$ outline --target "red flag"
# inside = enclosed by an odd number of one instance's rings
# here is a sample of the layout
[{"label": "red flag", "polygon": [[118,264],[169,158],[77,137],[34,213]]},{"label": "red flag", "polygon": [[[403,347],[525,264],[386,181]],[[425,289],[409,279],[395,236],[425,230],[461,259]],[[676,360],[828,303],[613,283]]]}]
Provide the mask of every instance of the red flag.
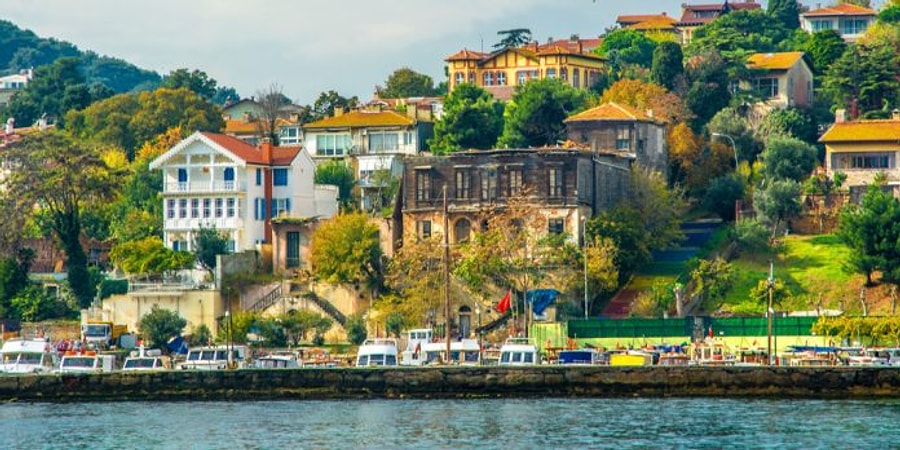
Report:
[{"label": "red flag", "polygon": [[498,304],[497,309],[501,314],[506,312],[510,308],[511,296],[511,289],[506,294]]}]

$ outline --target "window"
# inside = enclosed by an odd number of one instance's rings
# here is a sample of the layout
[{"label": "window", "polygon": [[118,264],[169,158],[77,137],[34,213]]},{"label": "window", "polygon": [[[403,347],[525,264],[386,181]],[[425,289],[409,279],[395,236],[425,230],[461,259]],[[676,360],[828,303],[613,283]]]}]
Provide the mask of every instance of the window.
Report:
[{"label": "window", "polygon": [[265,199],[261,198],[254,198],[254,219],[258,221],[265,221]]},{"label": "window", "polygon": [[489,168],[481,172],[481,179],[482,185],[481,200],[486,201],[493,201],[497,196],[497,170],[494,168]]},{"label": "window", "polygon": [[416,201],[427,201],[431,199],[432,195],[432,188],[431,175],[430,171],[424,170],[418,170],[415,172],[416,178]]},{"label": "window", "polygon": [[290,198],[279,198],[277,199],[272,199],[271,208],[271,217],[274,218],[279,216],[282,212],[290,214]]},{"label": "window", "polygon": [[176,215],[176,200],[174,199],[169,199],[167,202],[167,218],[172,219],[174,219]]},{"label": "window", "polygon": [[832,155],[832,165],[833,169],[891,169],[895,168],[895,163],[894,152],[871,152],[869,153],[840,153]]},{"label": "window", "polygon": [[518,71],[516,72],[517,76],[517,84],[520,85],[524,85],[528,79],[529,72],[527,71]]},{"label": "window", "polygon": [[408,146],[413,144],[413,138],[414,134],[411,132],[405,132],[404,134],[403,132],[404,140],[403,144]]},{"label": "window", "polygon": [[468,74],[468,82],[472,84],[474,84],[476,83],[476,79],[475,72],[474,71],[470,71]]},{"label": "window", "polygon": [[191,204],[190,217],[193,218],[199,218],[199,210],[200,200],[196,198],[192,198],[194,199],[191,199]]},{"label": "window", "polygon": [[631,140],[630,127],[626,126],[619,126],[616,130],[616,149],[621,150],[625,150],[630,149],[631,145]]},{"label": "window", "polygon": [[465,81],[463,72],[457,72],[455,75],[455,85],[458,85],[464,83]]},{"label": "window", "polygon": [[178,184],[178,191],[186,191],[188,188],[188,174],[186,169],[180,168],[177,170]]},{"label": "window", "polygon": [[552,167],[548,169],[548,178],[549,186],[548,195],[551,197],[563,197],[563,172],[561,167]]},{"label": "window", "polygon": [[235,199],[233,198],[229,198],[227,199],[226,200],[226,217],[230,218],[235,216]]},{"label": "window", "polygon": [[350,134],[331,134],[329,135],[322,135],[316,136],[316,154],[326,156],[341,156],[350,150],[352,143]]},{"label": "window", "polygon": [[417,221],[417,235],[418,239],[427,239],[431,237],[431,221],[427,220]]},{"label": "window", "polygon": [[812,27],[812,31],[815,32],[832,29],[832,20],[813,20],[811,23]]},{"label": "window", "polygon": [[760,92],[761,95],[768,98],[776,97],[779,95],[778,86],[778,80],[775,78],[758,78],[754,80],[754,89]]},{"label": "window", "polygon": [[286,251],[286,267],[291,268],[300,267],[300,233],[296,231],[289,231],[286,235],[287,240]]},{"label": "window", "polygon": [[548,232],[551,234],[562,234],[564,231],[565,220],[562,218],[552,218],[548,220]]},{"label": "window", "polygon": [[187,211],[188,205],[188,200],[186,199],[180,199],[179,202],[179,218],[187,218],[188,210]]},{"label": "window", "polygon": [[868,23],[866,20],[852,19],[846,19],[841,21],[841,34],[846,35],[853,35],[862,34],[866,30]]},{"label": "window", "polygon": [[558,76],[557,75],[556,69],[552,68],[548,68],[546,72],[546,78],[550,79],[554,79]]},{"label": "window", "polygon": [[211,199],[207,198],[203,200],[203,218],[207,218],[211,217]]},{"label": "window", "polygon": [[568,79],[568,69],[564,67],[560,69],[560,79],[563,81],[567,81]]},{"label": "window", "polygon": [[255,171],[256,179],[256,184],[257,186],[261,186],[262,184],[262,169],[260,168],[256,168],[256,173]]},{"label": "window", "polygon": [[580,87],[580,71],[578,68],[574,68],[576,69],[573,69],[573,78],[572,76],[573,82],[573,86],[576,87]]},{"label": "window", "polygon": [[288,169],[284,168],[274,168],[273,171],[273,186],[288,186]]},{"label": "window", "polygon": [[521,194],[523,186],[523,169],[512,169],[508,171],[507,179],[507,196],[512,197]]},{"label": "window", "polygon": [[368,138],[368,151],[374,153],[388,151],[397,151],[399,148],[399,135],[396,133],[391,133],[377,132],[375,133],[369,133]]},{"label": "window", "polygon": [[483,85],[486,86],[493,86],[494,84],[494,76],[493,72],[484,72],[483,75]]},{"label": "window", "polygon": [[455,195],[457,199],[469,199],[472,197],[471,188],[471,172],[467,169],[460,169],[455,172]]},{"label": "window", "polygon": [[505,85],[507,84],[506,77],[506,73],[504,72],[498,72],[497,75],[497,85]]},{"label": "window", "polygon": [[300,143],[300,133],[299,128],[294,126],[288,127],[281,127],[279,130],[279,145],[295,145]]},{"label": "window", "polygon": [[216,199],[215,200],[215,217],[220,219],[223,215],[223,206],[224,202],[222,198],[218,198]]}]

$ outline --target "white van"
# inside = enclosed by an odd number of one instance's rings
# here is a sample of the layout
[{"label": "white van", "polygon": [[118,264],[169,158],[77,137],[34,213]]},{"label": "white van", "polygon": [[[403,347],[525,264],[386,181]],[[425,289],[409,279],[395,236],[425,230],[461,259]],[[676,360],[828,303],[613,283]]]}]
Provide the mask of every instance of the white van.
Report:
[{"label": "white van", "polygon": [[220,345],[222,346],[199,347],[189,349],[185,360],[179,364],[179,368],[186,370],[222,370],[230,368],[239,369],[247,367],[247,357],[248,353],[246,347],[241,345],[237,346]]}]

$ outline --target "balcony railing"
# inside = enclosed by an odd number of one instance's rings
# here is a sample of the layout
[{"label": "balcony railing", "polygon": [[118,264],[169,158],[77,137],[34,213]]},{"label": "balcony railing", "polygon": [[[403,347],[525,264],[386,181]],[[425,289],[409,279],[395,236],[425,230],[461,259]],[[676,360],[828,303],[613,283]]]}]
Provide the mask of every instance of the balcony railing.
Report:
[{"label": "balcony railing", "polygon": [[203,193],[226,192],[236,192],[245,190],[245,183],[233,181],[197,181],[193,182],[174,182],[166,183],[164,193]]},{"label": "balcony railing", "polygon": [[202,227],[214,227],[218,230],[231,229],[239,229],[244,227],[244,220],[239,217],[221,217],[219,218],[175,218],[165,219],[163,227],[167,230],[191,230],[198,229]]}]

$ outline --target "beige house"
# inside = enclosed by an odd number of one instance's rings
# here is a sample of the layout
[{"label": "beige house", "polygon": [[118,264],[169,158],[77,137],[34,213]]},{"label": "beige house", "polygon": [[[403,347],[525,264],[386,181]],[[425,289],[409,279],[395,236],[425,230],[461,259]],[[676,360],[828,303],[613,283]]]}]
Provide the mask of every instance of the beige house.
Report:
[{"label": "beige house", "polygon": [[894,109],[891,120],[868,120],[846,121],[843,109],[836,112],[836,122],[819,140],[826,147],[826,174],[831,177],[841,171],[848,176],[843,185],[850,188],[851,200],[856,200],[864,193],[866,188],[875,181],[875,177],[882,173],[896,196],[900,197],[900,169],[898,169],[898,155],[900,155],[900,111]]},{"label": "beige house", "polygon": [[820,7],[800,14],[801,29],[811,33],[827,30],[835,30],[845,41],[854,42],[865,33],[868,28],[876,21],[877,12],[873,9],[848,3],[840,3],[832,6]]},{"label": "beige house", "polygon": [[813,105],[813,75],[811,69],[804,59],[804,52],[784,52],[780,53],[758,53],[748,56],[747,67],[755,73],[748,82],[742,82],[740,87],[745,90],[752,90],[761,95],[763,99],[758,105],[767,110],[778,109],[790,107],[807,107]]}]

